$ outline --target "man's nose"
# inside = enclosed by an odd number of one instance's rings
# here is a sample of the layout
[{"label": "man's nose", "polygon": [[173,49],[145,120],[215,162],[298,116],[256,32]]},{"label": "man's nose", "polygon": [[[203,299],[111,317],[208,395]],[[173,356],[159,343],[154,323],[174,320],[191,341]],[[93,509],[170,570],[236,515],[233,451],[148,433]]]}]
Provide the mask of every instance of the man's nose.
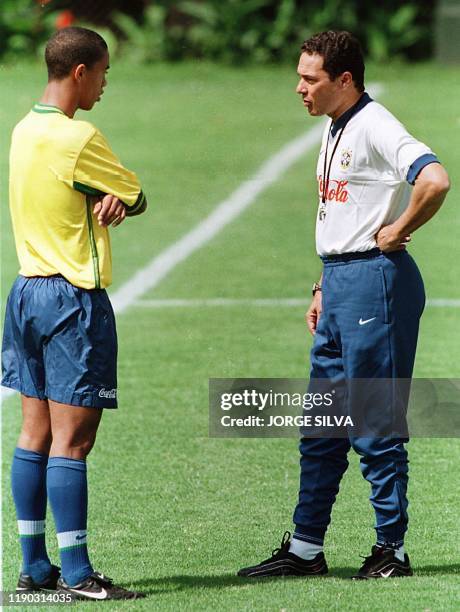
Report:
[{"label": "man's nose", "polygon": [[302,80],[304,79],[301,79],[298,84],[296,88],[296,93],[301,94],[305,94],[307,93],[307,89],[305,81]]}]

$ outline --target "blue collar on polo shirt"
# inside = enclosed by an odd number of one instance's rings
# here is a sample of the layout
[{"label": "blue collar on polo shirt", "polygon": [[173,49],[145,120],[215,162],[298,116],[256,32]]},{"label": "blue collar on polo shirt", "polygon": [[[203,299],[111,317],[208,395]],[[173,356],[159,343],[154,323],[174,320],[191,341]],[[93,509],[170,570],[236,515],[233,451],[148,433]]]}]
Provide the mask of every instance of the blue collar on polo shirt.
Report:
[{"label": "blue collar on polo shirt", "polygon": [[352,116],[364,108],[368,103],[373,101],[367,92],[364,92],[356,103],[341,115],[336,121],[332,123],[331,133],[332,137],[335,137],[336,133],[341,129]]}]

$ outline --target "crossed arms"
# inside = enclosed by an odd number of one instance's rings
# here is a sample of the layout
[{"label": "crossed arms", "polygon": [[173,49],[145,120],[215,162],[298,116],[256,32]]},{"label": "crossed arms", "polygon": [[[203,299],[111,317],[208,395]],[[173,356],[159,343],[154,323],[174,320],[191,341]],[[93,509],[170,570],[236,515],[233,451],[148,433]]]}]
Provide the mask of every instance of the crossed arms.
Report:
[{"label": "crossed arms", "polygon": [[97,218],[98,224],[103,227],[107,227],[111,225],[115,227],[124,221],[127,216],[136,216],[142,214],[147,208],[147,198],[142,193],[142,199],[139,206],[129,207],[122,202],[119,198],[110,194],[106,195],[101,197],[95,197],[93,200],[93,213]]}]

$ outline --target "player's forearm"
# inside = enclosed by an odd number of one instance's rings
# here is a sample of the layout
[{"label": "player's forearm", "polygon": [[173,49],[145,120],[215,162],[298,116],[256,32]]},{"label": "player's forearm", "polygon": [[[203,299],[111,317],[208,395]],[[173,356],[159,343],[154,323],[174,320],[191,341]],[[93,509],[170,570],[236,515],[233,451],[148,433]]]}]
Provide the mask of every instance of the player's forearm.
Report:
[{"label": "player's forearm", "polygon": [[449,190],[450,186],[448,175],[442,166],[438,164],[431,164],[423,169],[416,181],[408,207],[406,210],[393,225],[393,229],[396,236],[402,237],[410,234],[426,223],[434,216],[441,206]]}]

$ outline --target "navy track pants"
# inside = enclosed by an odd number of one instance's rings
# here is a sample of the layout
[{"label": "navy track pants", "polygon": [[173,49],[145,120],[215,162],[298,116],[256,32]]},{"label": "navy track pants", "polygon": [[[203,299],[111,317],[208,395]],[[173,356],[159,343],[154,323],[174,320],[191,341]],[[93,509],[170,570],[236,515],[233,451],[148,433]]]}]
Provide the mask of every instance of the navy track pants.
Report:
[{"label": "navy track pants", "polygon": [[[311,353],[311,378],[349,379],[412,378],[420,319],[425,303],[425,296],[422,278],[414,261],[405,250],[388,254],[377,253],[367,258],[341,257],[324,259],[322,302],[323,309],[318,325]],[[315,543],[322,543],[329,523],[332,507],[339,489],[339,483],[348,466],[347,454],[351,447],[359,454],[362,473],[371,486],[371,500],[376,516],[377,543],[402,545],[408,522],[407,508],[408,460],[404,445],[408,438],[376,437],[341,438],[302,438],[300,445],[300,481],[299,500],[294,513],[295,537]]]}]

